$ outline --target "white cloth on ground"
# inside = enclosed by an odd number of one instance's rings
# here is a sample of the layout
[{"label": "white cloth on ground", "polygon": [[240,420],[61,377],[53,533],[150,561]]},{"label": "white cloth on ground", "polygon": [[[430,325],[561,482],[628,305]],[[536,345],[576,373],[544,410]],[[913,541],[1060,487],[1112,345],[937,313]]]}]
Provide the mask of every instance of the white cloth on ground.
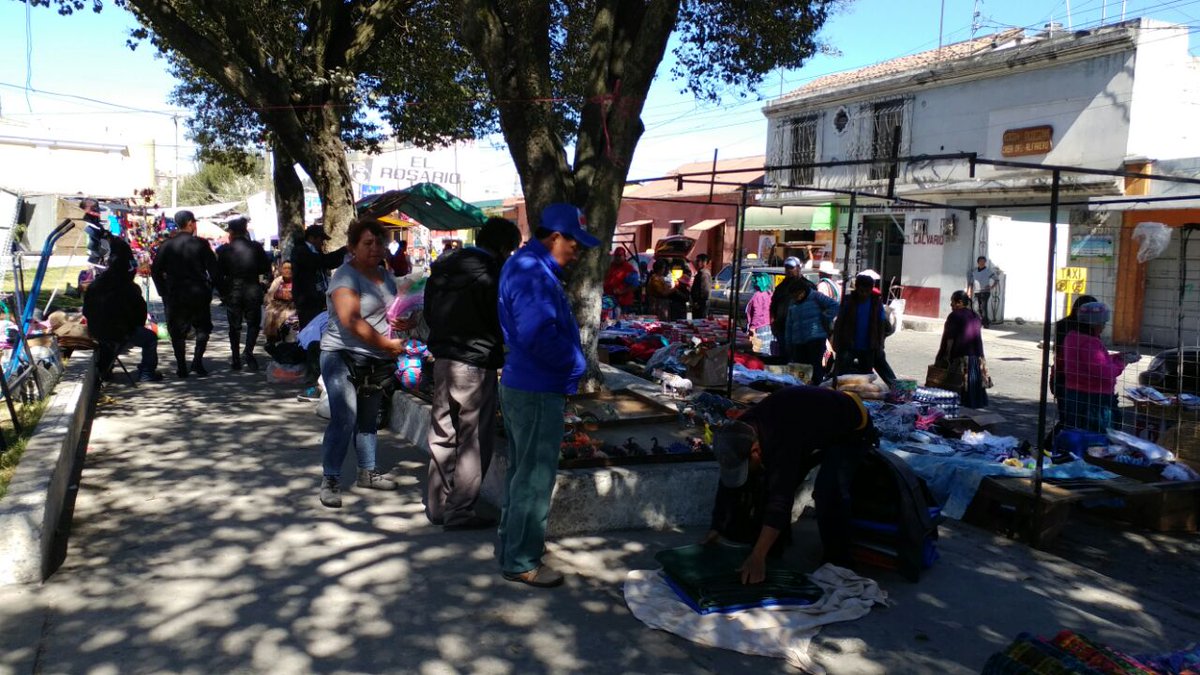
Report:
[{"label": "white cloth on ground", "polygon": [[811,673],[824,672],[808,655],[809,645],[823,625],[859,619],[867,614],[875,604],[888,605],[887,594],[873,580],[856,575],[853,571],[826,563],[810,575],[811,580],[824,590],[822,598],[814,604],[751,609],[730,613],[698,614],[680,600],[657,570],[633,570],[627,576],[624,588],[626,602],[634,616],[650,627],[664,630],[699,644],[727,649],[746,654],[783,658],[791,665]]}]

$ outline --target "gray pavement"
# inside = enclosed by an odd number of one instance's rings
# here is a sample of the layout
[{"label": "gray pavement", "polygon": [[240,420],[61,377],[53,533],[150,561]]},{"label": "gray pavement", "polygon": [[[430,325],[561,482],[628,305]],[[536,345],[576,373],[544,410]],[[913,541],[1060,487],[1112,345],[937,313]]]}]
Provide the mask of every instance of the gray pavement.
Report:
[{"label": "gray pavement", "polygon": [[[380,467],[389,467],[402,485],[397,493],[351,492],[342,510],[326,510],[317,501],[320,435],[324,424],[290,387],[268,385],[263,374],[232,373],[226,364],[228,349],[214,339],[209,378],[107,388],[114,401],[100,408],[91,439],[66,564],[42,586],[0,590],[0,673],[283,672],[557,673],[578,672],[786,672],[784,662],[702,647],[641,625],[625,608],[620,587],[627,570],[652,568],[654,551],[695,541],[702,532],[610,532],[551,541],[552,561],[572,572],[565,587],[541,592],[502,580],[492,559],[493,532],[445,533],[425,522],[419,497],[425,463],[418,450],[385,433],[381,436]],[[815,658],[832,673],[977,672],[987,657],[1023,630],[1047,634],[1069,627],[1130,650],[1164,650],[1185,646],[1200,630],[1200,615],[1145,584],[1127,583],[957,523],[943,527],[942,560],[916,585],[868,568],[894,601],[860,621],[828,627],[812,648]],[[812,565],[814,527],[805,520],[791,556]],[[888,343],[896,363],[906,363],[909,339],[917,350],[922,335],[901,333]]]}]

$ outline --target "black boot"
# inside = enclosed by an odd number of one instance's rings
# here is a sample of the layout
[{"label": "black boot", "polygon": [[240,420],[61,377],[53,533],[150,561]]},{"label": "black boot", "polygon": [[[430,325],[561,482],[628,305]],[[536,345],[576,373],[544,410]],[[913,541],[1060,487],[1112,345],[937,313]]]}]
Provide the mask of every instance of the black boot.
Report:
[{"label": "black boot", "polygon": [[197,332],[195,350],[190,371],[200,377],[206,376],[209,374],[204,365],[203,358],[209,335]]},{"label": "black boot", "polygon": [[231,362],[231,369],[235,371],[240,371],[242,367],[242,361],[239,349],[239,343],[238,336],[231,334],[230,341],[232,353]]},{"label": "black boot", "polygon": [[255,322],[251,321],[248,326],[247,330],[245,350],[243,356],[246,366],[247,371],[252,372],[258,372],[259,368],[253,353],[257,340],[260,328]]},{"label": "black boot", "polygon": [[172,348],[177,366],[177,376],[181,378],[187,378],[189,374],[188,369],[186,353],[186,341],[181,337],[172,336],[171,341]]}]

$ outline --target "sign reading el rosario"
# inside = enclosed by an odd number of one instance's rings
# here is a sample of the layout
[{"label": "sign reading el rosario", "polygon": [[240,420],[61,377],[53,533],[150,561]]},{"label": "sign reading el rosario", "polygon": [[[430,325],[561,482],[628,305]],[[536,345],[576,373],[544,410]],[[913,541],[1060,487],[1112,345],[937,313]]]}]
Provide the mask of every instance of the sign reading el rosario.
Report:
[{"label": "sign reading el rosario", "polygon": [[1046,154],[1052,149],[1053,126],[1049,125],[1006,130],[1003,135],[1002,144],[1002,157],[1012,157]]}]

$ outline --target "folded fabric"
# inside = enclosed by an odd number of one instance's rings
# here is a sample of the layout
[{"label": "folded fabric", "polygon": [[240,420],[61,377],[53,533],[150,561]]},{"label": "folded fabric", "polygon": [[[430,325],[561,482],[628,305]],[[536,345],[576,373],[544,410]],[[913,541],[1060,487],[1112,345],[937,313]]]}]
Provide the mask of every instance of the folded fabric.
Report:
[{"label": "folded fabric", "polygon": [[682,600],[698,613],[728,612],[757,607],[810,604],[821,597],[822,591],[798,568],[779,560],[768,560],[765,580],[760,584],[748,585],[742,583],[738,569],[750,552],[750,546],[692,545],[660,552],[654,557],[663,567],[663,575]]}]

